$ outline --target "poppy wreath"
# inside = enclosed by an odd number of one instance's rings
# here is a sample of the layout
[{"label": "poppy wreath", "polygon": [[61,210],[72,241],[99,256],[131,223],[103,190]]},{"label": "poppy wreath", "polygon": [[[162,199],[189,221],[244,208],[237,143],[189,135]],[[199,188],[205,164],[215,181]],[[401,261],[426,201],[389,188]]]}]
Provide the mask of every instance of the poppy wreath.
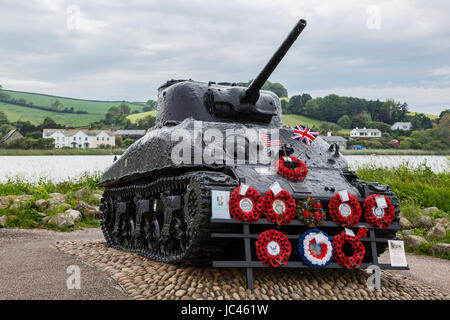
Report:
[{"label": "poppy wreath", "polygon": [[268,220],[273,223],[277,223],[278,225],[282,225],[290,223],[294,218],[296,214],[296,207],[295,200],[291,196],[288,191],[284,190],[281,191],[275,196],[272,190],[269,190],[258,204],[258,208],[260,212],[264,212]]},{"label": "poppy wreath", "polygon": [[372,226],[381,228],[385,229],[391,225],[395,217],[395,212],[394,207],[391,202],[387,197],[384,197],[386,202],[387,206],[386,208],[378,208],[376,201],[376,198],[381,196],[378,194],[374,194],[367,197],[363,205],[364,209],[364,215],[367,222]]},{"label": "poppy wreath", "polygon": [[260,199],[260,195],[258,191],[253,188],[249,187],[246,191],[245,195],[240,195],[240,185],[234,189],[230,195],[229,205],[231,216],[235,219],[242,222],[253,222],[257,221],[260,217],[261,213],[258,209],[258,203]]},{"label": "poppy wreath", "polygon": [[322,225],[325,223],[326,215],[325,211],[323,210],[322,205],[319,200],[313,198],[309,198],[305,201],[297,203],[297,215],[298,219],[302,221],[301,222],[309,227],[317,227]]},{"label": "poppy wreath", "polygon": [[[339,265],[346,268],[350,269],[354,269],[360,267],[362,263],[363,258],[365,254],[365,248],[363,244],[359,239],[367,235],[367,228],[360,228],[358,234],[354,236],[347,235],[345,231],[342,232],[334,237],[333,242],[334,258]],[[342,249],[343,245],[347,242],[353,247],[354,251],[352,256],[346,256]]]},{"label": "poppy wreath", "polygon": [[324,268],[332,261],[333,257],[333,246],[331,240],[326,233],[320,230],[316,229],[310,229],[303,234],[300,238],[298,242],[298,251],[304,263],[313,268]]},{"label": "poppy wreath", "polygon": [[[287,156],[289,157],[280,157],[277,161],[276,165],[278,173],[282,176],[294,181],[301,180],[305,178],[307,174],[308,171],[306,165],[302,161],[297,158],[292,156]],[[292,162],[295,166],[295,168],[290,168],[285,164],[288,162]]]},{"label": "poppy wreath", "polygon": [[329,212],[332,219],[336,224],[342,226],[351,227],[355,225],[359,222],[361,215],[361,207],[355,196],[349,194],[349,201],[343,203],[338,193],[330,199],[329,204]]},{"label": "poppy wreath", "polygon": [[267,230],[263,232],[259,235],[255,244],[256,248],[256,253],[259,260],[265,265],[274,267],[278,267],[284,265],[288,263],[288,259],[291,253],[292,249],[291,243],[286,236],[281,232],[271,229],[273,230]]}]

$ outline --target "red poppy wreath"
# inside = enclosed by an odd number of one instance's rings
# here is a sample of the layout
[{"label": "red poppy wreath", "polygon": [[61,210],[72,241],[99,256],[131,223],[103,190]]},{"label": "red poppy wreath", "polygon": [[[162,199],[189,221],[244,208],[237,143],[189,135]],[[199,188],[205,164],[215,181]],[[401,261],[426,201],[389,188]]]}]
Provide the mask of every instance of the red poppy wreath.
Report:
[{"label": "red poppy wreath", "polygon": [[277,225],[282,225],[290,223],[294,218],[296,214],[296,205],[295,201],[291,196],[287,190],[281,190],[276,196],[272,190],[269,190],[262,199],[259,204],[259,208],[261,212],[264,212],[267,218],[271,222],[279,224]]},{"label": "red poppy wreath", "polygon": [[256,253],[259,260],[265,265],[274,267],[278,267],[284,265],[288,263],[288,259],[291,253],[292,249],[291,243],[286,236],[281,232],[274,230],[268,230],[263,232],[259,235],[255,244],[256,248]]},{"label": "red poppy wreath", "polygon": [[235,219],[242,222],[253,222],[257,221],[260,217],[261,213],[258,209],[258,203],[260,199],[260,195],[258,191],[253,188],[249,187],[243,195],[240,192],[240,188],[239,186],[234,189],[230,195],[229,205],[231,216]]},{"label": "red poppy wreath", "polygon": [[[344,231],[334,237],[333,242],[333,248],[334,260],[341,266],[350,269],[354,269],[360,267],[362,263],[363,258],[365,254],[365,248],[363,244],[360,240],[360,238],[365,237],[367,233],[367,228],[360,228],[358,234],[354,236],[349,235]],[[342,249],[346,241],[352,246],[353,250],[353,255],[349,256],[346,256]]]},{"label": "red poppy wreath", "polygon": [[[394,207],[391,202],[387,197],[377,194],[373,194],[366,198],[364,205],[364,213],[366,221],[372,226],[381,228],[385,229],[391,225],[395,217],[395,212]],[[384,200],[387,207],[383,208],[379,207],[377,203],[377,197],[384,197]]]},{"label": "red poppy wreath", "polygon": [[306,176],[308,171],[306,165],[302,161],[297,158],[292,156],[286,157],[280,157],[277,162],[276,165],[279,174],[288,179],[295,181],[304,179]]},{"label": "red poppy wreath", "polygon": [[351,227],[355,225],[359,222],[361,214],[361,207],[355,196],[348,194],[348,201],[344,202],[341,199],[339,193],[331,198],[329,202],[329,212],[332,219],[335,223],[342,226]]}]

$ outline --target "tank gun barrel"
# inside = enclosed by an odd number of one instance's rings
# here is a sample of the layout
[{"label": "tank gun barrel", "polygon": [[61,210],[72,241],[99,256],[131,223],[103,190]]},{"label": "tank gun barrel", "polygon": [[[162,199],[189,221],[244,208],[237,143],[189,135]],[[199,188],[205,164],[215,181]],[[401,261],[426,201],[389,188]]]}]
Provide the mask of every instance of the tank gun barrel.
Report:
[{"label": "tank gun barrel", "polygon": [[300,19],[280,46],[263,69],[246,90],[241,100],[246,103],[255,104],[259,98],[259,91],[283,58],[292,45],[296,40],[306,26],[306,20]]}]

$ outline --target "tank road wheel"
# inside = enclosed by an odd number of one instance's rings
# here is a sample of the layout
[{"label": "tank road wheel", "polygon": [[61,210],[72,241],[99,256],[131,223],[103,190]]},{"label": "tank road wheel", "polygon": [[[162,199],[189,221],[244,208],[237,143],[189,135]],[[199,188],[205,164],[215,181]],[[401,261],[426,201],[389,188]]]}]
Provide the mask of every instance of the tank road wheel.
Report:
[{"label": "tank road wheel", "polygon": [[184,205],[183,209],[184,215],[184,220],[186,224],[186,229],[185,234],[187,242],[186,245],[189,246],[189,243],[195,235],[195,234],[198,229],[199,220],[201,212],[202,206],[202,197],[200,189],[197,183],[193,179],[189,184],[186,190],[184,197]]},{"label": "tank road wheel", "polygon": [[109,246],[120,250],[125,249],[154,260],[171,263],[203,265],[209,262],[209,258],[213,253],[223,248],[214,247],[209,236],[210,202],[210,191],[216,187],[228,187],[233,188],[237,186],[237,182],[228,175],[218,172],[201,172],[189,173],[174,177],[161,178],[150,183],[107,189],[104,194],[101,207],[102,211],[101,227]]}]

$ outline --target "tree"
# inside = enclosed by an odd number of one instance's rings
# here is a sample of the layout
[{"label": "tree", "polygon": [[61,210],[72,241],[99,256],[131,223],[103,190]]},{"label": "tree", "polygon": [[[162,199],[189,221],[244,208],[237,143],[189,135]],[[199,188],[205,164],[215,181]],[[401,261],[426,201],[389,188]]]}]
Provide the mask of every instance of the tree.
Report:
[{"label": "tree", "polygon": [[305,107],[307,102],[313,98],[309,95],[310,94],[304,93],[301,95],[295,95],[290,98],[289,103],[287,107],[288,113],[297,114],[304,114],[305,112]]},{"label": "tree", "polygon": [[352,127],[352,122],[349,116],[348,115],[344,115],[340,118],[339,118],[338,122],[337,122],[340,127],[347,129],[351,129]]},{"label": "tree", "polygon": [[131,109],[128,104],[122,103],[119,106],[119,108],[124,115],[129,115],[131,113]]},{"label": "tree", "polygon": [[[273,83],[269,81],[266,81],[262,88],[262,90],[272,91],[273,92],[279,97],[288,97],[288,93],[286,88],[280,83]],[[251,83],[254,80],[251,80],[247,82],[238,82],[237,85],[239,86],[248,87]]]},{"label": "tree", "polygon": [[45,128],[57,128],[61,127],[55,122],[55,120],[50,117],[46,117],[42,123],[42,127]]},{"label": "tree", "polygon": [[6,115],[3,111],[0,111],[0,125],[5,124],[9,124],[9,121]]},{"label": "tree", "polygon": [[364,111],[358,114],[352,118],[352,125],[360,128],[368,126],[368,123],[371,121],[371,117],[369,113]]}]

